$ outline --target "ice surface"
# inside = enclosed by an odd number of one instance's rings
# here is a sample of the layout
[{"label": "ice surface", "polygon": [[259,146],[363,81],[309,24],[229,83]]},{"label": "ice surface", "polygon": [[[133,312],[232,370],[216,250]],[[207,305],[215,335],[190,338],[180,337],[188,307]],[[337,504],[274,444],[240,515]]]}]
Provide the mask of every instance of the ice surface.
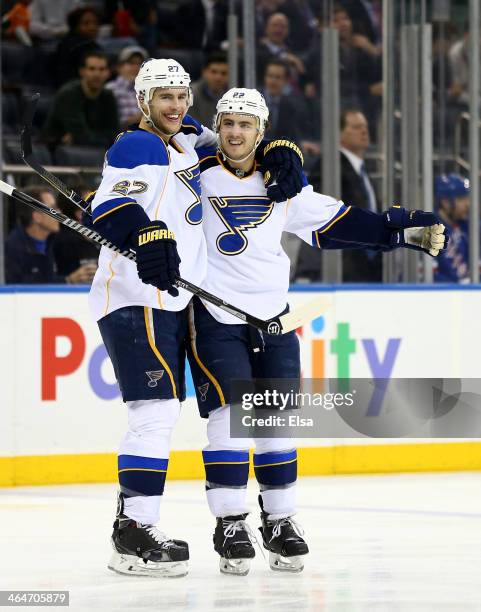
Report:
[{"label": "ice surface", "polygon": [[[299,513],[296,518],[304,526],[310,550],[303,574],[288,575],[272,572],[258,550],[249,575],[245,577],[225,576],[218,572],[218,557],[212,546],[213,519],[209,514],[201,481],[168,482],[163,502],[161,528],[171,536],[188,540],[191,549],[190,572],[184,579],[156,579],[118,576],[106,569],[111,552],[109,538],[115,510],[115,485],[81,485],[0,489],[0,589],[70,590],[70,610],[176,611],[180,610],[305,612],[332,611],[481,611],[481,473],[450,473],[302,478],[298,483]],[[249,496],[252,512],[248,519],[255,531],[259,525],[256,482],[249,481]]]}]

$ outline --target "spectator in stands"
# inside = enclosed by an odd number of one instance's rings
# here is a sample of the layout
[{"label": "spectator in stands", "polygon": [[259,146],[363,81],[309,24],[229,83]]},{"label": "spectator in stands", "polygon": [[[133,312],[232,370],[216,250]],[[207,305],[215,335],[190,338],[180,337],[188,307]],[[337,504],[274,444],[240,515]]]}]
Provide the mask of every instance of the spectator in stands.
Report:
[{"label": "spectator in stands", "polygon": [[143,62],[148,57],[148,53],[144,48],[137,46],[128,46],[121,51],[118,57],[117,72],[118,76],[114,80],[107,83],[105,88],[113,93],[116,100],[120,124],[122,129],[133,123],[139,123],[141,116],[137,102],[134,84],[135,79]]},{"label": "spectator in stands", "polygon": [[[447,103],[454,102],[457,98],[460,92],[459,85],[453,80],[452,68],[449,56],[449,52],[456,45],[455,41],[458,33],[456,26],[452,23],[444,24],[435,23],[433,26],[432,39],[433,85],[433,92],[435,100],[441,95],[447,97]],[[444,80],[444,90],[440,90],[440,82],[441,72],[443,72]]]},{"label": "spectator in stands", "polygon": [[382,0],[341,0],[341,4],[347,11],[353,23],[355,35],[362,35],[371,45],[367,45],[363,40],[363,47],[374,55],[379,55],[382,50]]},{"label": "spectator in stands", "polygon": [[[333,10],[333,17],[332,26],[338,30],[340,43],[340,80],[341,104],[343,108],[357,107],[362,109],[373,128],[380,109],[382,93],[382,74],[380,61],[378,57],[367,49],[369,41],[365,37],[354,34],[352,21],[346,9],[338,5]],[[312,46],[306,60],[307,69],[305,95],[319,97],[321,86],[319,65],[321,61],[321,41],[319,33]]]},{"label": "spectator in stands", "polygon": [[256,30],[258,34],[264,32],[267,20],[272,14],[276,13],[281,12],[281,8],[284,4],[284,0],[256,0],[255,5],[255,18]]},{"label": "spectator in stands", "polygon": [[304,109],[303,100],[297,95],[286,95],[289,81],[289,67],[285,61],[278,59],[271,59],[266,64],[261,91],[269,109],[269,121],[265,137],[270,139],[285,138],[301,142],[304,135]]},{"label": "spectator in stands", "polygon": [[[178,4],[175,23],[176,42],[179,46],[191,49],[202,49],[206,54],[219,50],[228,37],[226,28],[228,9],[228,0],[182,0]],[[240,9],[240,3],[236,0],[237,8]]]},{"label": "spectator in stands", "polygon": [[455,124],[460,110],[464,110],[460,105],[458,99],[461,89],[454,77],[449,57],[449,52],[458,36],[458,31],[454,23],[434,23],[433,26],[432,47],[433,122],[435,127],[433,134],[435,147],[440,146],[442,136],[444,140],[444,146],[452,146],[455,132],[452,128]]},{"label": "spectator in stands", "polygon": [[68,33],[67,17],[68,13],[81,4],[83,4],[82,0],[34,0],[30,6],[31,18],[30,31],[32,36],[45,40],[57,39],[64,36]]},{"label": "spectator in stands", "polygon": [[301,53],[306,50],[317,27],[317,20],[311,6],[310,0],[258,0],[256,3],[256,32],[264,32],[266,24],[270,16],[275,13],[282,13],[287,17],[290,26],[289,31],[289,43],[292,50],[297,53]]},{"label": "spectator in stands", "polygon": [[[53,251],[58,270],[58,274],[65,276],[72,274],[75,270],[88,266],[89,274],[94,275],[98,265],[98,259],[100,247],[97,243],[90,242],[77,233],[62,224],[53,242]],[[61,210],[64,214],[77,221],[82,223],[82,211],[76,206],[66,199],[62,199],[60,206]],[[73,189],[85,200],[86,200],[90,194],[88,189],[83,186],[78,186]],[[89,282],[93,279],[89,278]]]},{"label": "spectator in stands", "polygon": [[4,31],[7,38],[15,38],[21,43],[27,46],[32,46],[32,41],[29,35],[31,15],[29,6],[32,0],[18,0],[14,5],[2,18],[2,31]]},{"label": "spectator in stands", "polygon": [[52,108],[43,130],[45,139],[49,144],[84,145],[103,147],[109,146],[119,129],[118,115],[116,102],[113,93],[105,89],[104,85],[109,75],[109,69],[106,55],[102,52],[93,51],[86,54],[79,72],[81,80],[75,80],[63,86],[54,98]]},{"label": "spectator in stands", "polygon": [[68,81],[76,78],[84,56],[88,52],[102,50],[97,41],[100,25],[100,19],[96,8],[85,6],[74,9],[67,16],[69,30],[66,36],[60,40],[55,53],[54,62],[56,81],[56,85],[62,85]]},{"label": "spectator in stands", "polygon": [[282,13],[273,13],[267,20],[264,33],[264,37],[259,42],[257,55],[258,59],[257,68],[260,75],[264,75],[266,65],[269,60],[274,58],[283,60],[289,65],[290,71],[290,85],[292,90],[297,90],[300,78],[306,71],[303,61],[297,55],[293,53],[288,45],[289,29],[290,27],[288,18]]},{"label": "spectator in stands", "polygon": [[[83,265],[67,275],[62,275],[58,273],[53,251],[53,240],[59,229],[59,223],[54,219],[42,213],[25,206],[17,208],[19,224],[9,234],[5,243],[5,262],[6,284],[19,283],[37,284],[44,283],[60,283],[77,284],[90,283],[95,272],[95,266],[89,265]],[[28,188],[23,191],[46,204],[49,208],[58,209],[54,194],[47,188],[41,186]]]},{"label": "spectator in stands", "polygon": [[216,109],[216,105],[218,101],[226,91],[228,87],[228,66],[226,54],[222,52],[215,52],[208,56],[203,67],[201,79],[193,83],[192,87],[194,103],[189,112],[193,117],[206,126],[211,126]]},{"label": "spectator in stands", "polygon": [[[375,192],[366,170],[364,158],[370,143],[368,122],[364,114],[358,109],[348,109],[341,113],[340,122],[341,187],[341,198],[345,204],[359,207],[374,212],[378,212],[378,206]],[[382,255],[374,251],[367,251],[363,252],[346,250],[343,254],[343,282],[382,282]],[[320,254],[307,245],[301,245],[298,258],[298,265],[296,276],[305,280],[320,280],[321,260]],[[322,192],[322,183],[320,173],[321,160],[319,158],[310,177],[310,182],[316,190]]]},{"label": "spectator in stands", "polygon": [[133,38],[149,49],[149,55],[154,55],[156,50],[158,29],[158,22],[157,9],[155,0],[104,0],[104,13],[106,21],[113,25],[113,35],[116,37]]},{"label": "spectator in stands", "polygon": [[464,109],[468,107],[469,103],[469,89],[470,79],[469,54],[469,26],[466,25],[463,38],[454,43],[449,50],[449,60],[450,70],[452,77],[452,84],[449,93],[454,102]]},{"label": "spectator in stands", "polygon": [[450,230],[450,236],[447,249],[441,252],[436,260],[436,266],[434,272],[434,280],[438,282],[469,283],[469,236],[468,221],[470,200],[469,196],[470,190],[469,181],[457,174],[441,175],[435,178],[435,202],[438,214],[444,223]]}]

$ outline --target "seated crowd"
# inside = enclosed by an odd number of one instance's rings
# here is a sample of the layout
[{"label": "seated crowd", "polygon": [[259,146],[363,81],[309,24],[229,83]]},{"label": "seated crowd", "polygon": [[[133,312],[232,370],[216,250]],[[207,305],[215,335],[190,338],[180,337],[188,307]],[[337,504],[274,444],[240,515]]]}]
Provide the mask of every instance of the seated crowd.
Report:
[{"label": "seated crowd", "polygon": [[[140,119],[133,83],[143,61],[149,57],[172,57],[184,65],[193,78],[194,104],[189,113],[210,128],[218,98],[228,89],[227,30],[228,1],[174,0],[91,0],[88,4],[75,0],[6,0],[2,7],[2,68],[4,76],[2,86],[4,146],[3,157],[6,162],[19,163],[18,134],[21,123],[21,97],[38,90],[42,94],[34,123],[34,138],[45,163],[101,167],[104,153],[119,132]],[[257,86],[263,94],[271,114],[266,137],[294,139],[304,151],[310,182],[320,191],[321,140],[320,103],[322,88],[321,34],[327,20],[319,0],[257,0],[255,5]],[[340,139],[342,199],[373,211],[380,210],[376,186],[365,163],[370,144],[377,141],[382,98],[382,57],[381,0],[341,0],[334,5],[330,25],[338,30],[340,46],[341,141]],[[68,238],[50,222],[38,221],[36,212],[28,217],[21,213],[5,248],[12,265],[7,274],[7,282],[90,282],[95,256],[80,257],[66,269],[60,245]],[[456,40],[456,30],[448,31],[448,44],[435,29],[433,45],[434,81],[442,58],[446,62],[447,117],[466,108],[469,82],[466,60],[467,34]],[[343,253],[344,281],[382,281],[382,263],[379,254],[366,252],[362,257]],[[293,279],[308,282],[320,280],[321,255],[296,244],[285,244],[294,265]],[[242,1],[235,0],[234,6],[242,28]],[[50,200],[54,197],[49,190],[36,191],[38,198]],[[18,257],[19,244],[31,257]],[[461,280],[461,274],[447,280]],[[243,42],[239,39],[239,57]]]}]

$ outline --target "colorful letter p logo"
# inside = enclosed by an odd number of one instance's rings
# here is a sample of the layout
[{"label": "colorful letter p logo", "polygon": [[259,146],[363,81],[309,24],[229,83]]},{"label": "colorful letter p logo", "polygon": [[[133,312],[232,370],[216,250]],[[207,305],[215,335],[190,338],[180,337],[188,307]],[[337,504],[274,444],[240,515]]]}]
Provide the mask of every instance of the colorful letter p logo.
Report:
[{"label": "colorful letter p logo", "polygon": [[[80,325],[70,318],[44,318],[42,321],[42,336],[41,340],[42,362],[42,401],[51,400],[56,400],[56,381],[57,377],[72,374],[80,365],[85,355],[86,345],[85,337]],[[56,341],[58,337],[64,337],[68,339],[71,345],[69,353],[64,356],[58,356],[56,350]]]}]

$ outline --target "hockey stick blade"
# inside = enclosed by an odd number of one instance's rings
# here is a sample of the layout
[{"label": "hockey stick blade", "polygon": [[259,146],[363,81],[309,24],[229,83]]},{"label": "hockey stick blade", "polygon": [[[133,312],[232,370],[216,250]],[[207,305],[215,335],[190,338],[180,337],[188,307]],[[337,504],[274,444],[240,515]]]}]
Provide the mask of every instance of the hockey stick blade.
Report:
[{"label": "hockey stick blade", "polygon": [[[332,303],[330,299],[323,296],[309,301],[299,306],[290,312],[273,318],[268,321],[268,333],[272,334],[279,333],[284,334],[299,328],[325,313],[331,307]],[[277,328],[281,331],[276,332]]]},{"label": "hockey stick blade", "polygon": [[51,173],[38,163],[33,153],[32,144],[32,122],[35,112],[37,103],[40,97],[40,93],[36,93],[29,98],[24,98],[23,123],[20,140],[22,158],[26,164],[48,183],[73,203],[86,212],[90,213],[90,206],[73,190],[68,187],[57,177]]},{"label": "hockey stick blade", "polygon": [[[16,189],[0,179],[0,191],[10,196],[16,200],[33,208],[55,219],[60,223],[79,233],[85,238],[108,248],[134,262],[136,261],[135,252],[122,250],[93,230],[74,220],[55,209],[49,207],[32,197]],[[275,335],[282,333],[282,324],[279,317],[266,321],[258,318],[226,302],[220,298],[208,292],[184,279],[177,277],[175,282],[176,286],[183,288],[193,294],[215,305],[248,324],[267,333]],[[272,325],[275,321],[276,325]]]}]

